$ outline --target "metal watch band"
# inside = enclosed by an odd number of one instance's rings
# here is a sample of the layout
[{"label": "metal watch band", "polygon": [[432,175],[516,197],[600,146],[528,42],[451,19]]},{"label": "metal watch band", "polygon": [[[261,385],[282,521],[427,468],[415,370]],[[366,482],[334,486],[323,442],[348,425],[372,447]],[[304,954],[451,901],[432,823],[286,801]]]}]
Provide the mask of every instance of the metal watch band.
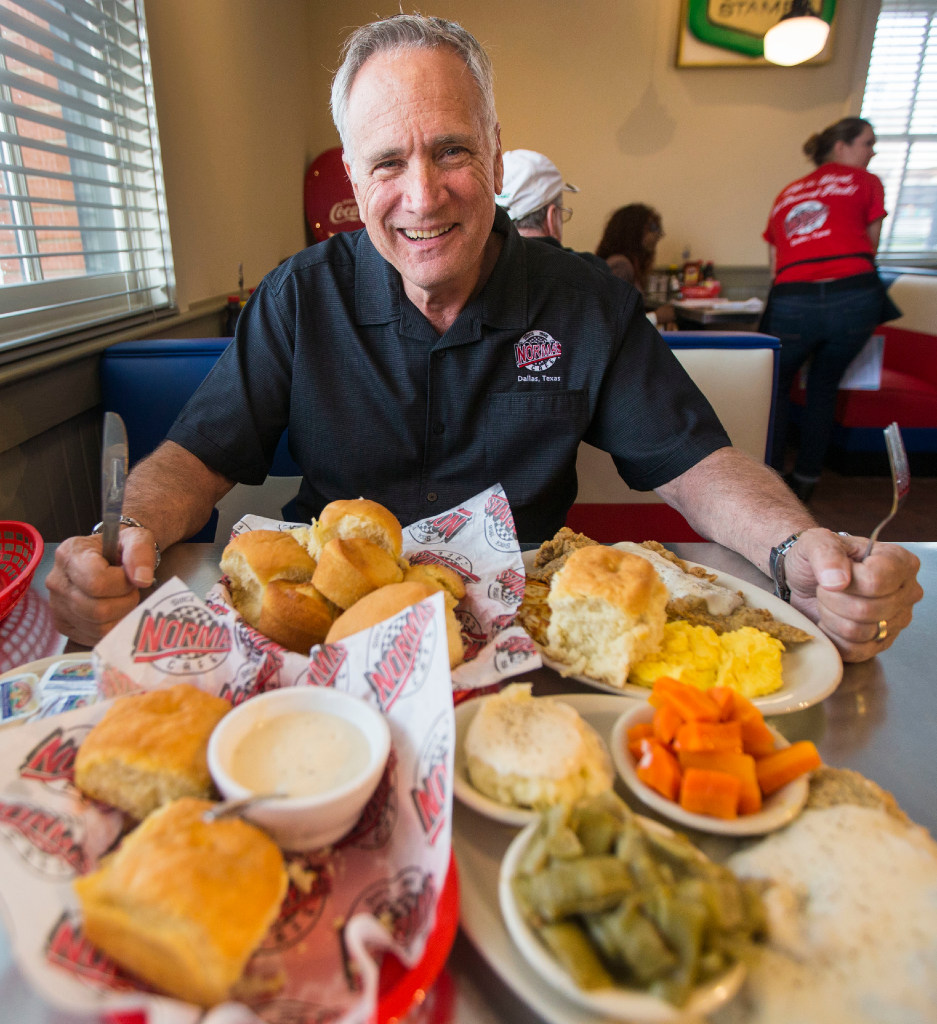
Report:
[{"label": "metal watch band", "polygon": [[[139,521],[129,516],[121,515],[119,521],[121,526],[128,526],[143,529],[147,529]],[[154,571],[159,567],[161,559],[161,553],[159,545],[154,538],[154,544],[156,556]],[[103,521],[96,524],[91,531],[91,535],[96,535],[101,533],[104,526]]]},{"label": "metal watch band", "polygon": [[791,591],[786,582],[786,577],[784,565],[786,554],[798,539],[803,530],[791,535],[780,544],[771,549],[769,560],[770,571],[774,581],[775,589],[775,595],[786,602],[790,602]]}]

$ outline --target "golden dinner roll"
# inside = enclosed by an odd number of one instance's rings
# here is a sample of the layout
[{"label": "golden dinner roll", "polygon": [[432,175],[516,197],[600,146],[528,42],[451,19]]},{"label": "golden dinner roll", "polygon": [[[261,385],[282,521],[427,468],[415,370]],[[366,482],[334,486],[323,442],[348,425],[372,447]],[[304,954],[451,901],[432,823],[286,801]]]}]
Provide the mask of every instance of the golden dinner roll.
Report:
[{"label": "golden dinner roll", "polygon": [[262,604],[256,626],[259,631],[285,648],[307,655],[313,645],[323,642],[330,627],[340,610],[330,603],[312,583],[295,583],[283,580],[274,580],[263,588]]},{"label": "golden dinner roll", "polygon": [[359,537],[370,540],[387,551],[396,559],[400,557],[402,549],[402,531],[400,523],[389,510],[377,502],[364,498],[336,500],[325,506],[317,520],[313,522],[306,534],[307,549],[310,556],[317,560],[326,544],[335,537],[344,539]]},{"label": "golden dinner roll", "polygon": [[288,887],[281,851],[263,831],[234,816],[205,823],[203,813],[212,806],[211,802],[185,797],[161,808],[125,837],[116,851],[103,859],[98,869],[72,882],[82,908],[84,933],[92,943],[129,971],[168,995],[205,1007],[226,1001],[251,956],[274,921]]},{"label": "golden dinner roll", "polygon": [[321,593],[341,609],[346,609],[370,592],[388,584],[400,582],[403,578],[403,571],[394,555],[384,548],[364,537],[334,537],[322,547],[312,582]]},{"label": "golden dinner roll", "polygon": [[550,621],[547,634],[549,655],[565,665],[568,674],[582,674],[614,686],[625,686],[631,664],[658,649],[663,639],[668,591],[650,563],[640,556],[601,545],[592,545],[573,551],[564,565],[552,578],[548,599]]},{"label": "golden dinner roll", "polygon": [[189,684],[181,683],[170,687],[117,697],[81,743],[75,761],[75,783],[88,796],[120,809],[140,821],[160,806],[180,796],[210,797],[214,792],[206,755],[209,737],[215,726],[230,709],[230,703],[223,698],[206,693]]},{"label": "golden dinner roll", "polygon": [[232,601],[246,621],[257,628],[262,606],[264,587],[273,580],[286,580],[296,582],[311,581],[316,565],[315,561],[297,540],[292,531],[254,530],[245,532],[232,539],[225,547],[220,564],[230,581]]},{"label": "golden dinner roll", "polygon": [[[391,584],[371,592],[353,605],[335,620],[326,637],[326,643],[334,643],[392,617],[404,609],[425,599],[438,591],[428,584],[413,581]],[[450,669],[460,664],[464,657],[464,648],[461,636],[461,629],[452,609],[447,606],[445,610],[447,641]]]},{"label": "golden dinner roll", "polygon": [[408,566],[404,574],[404,581],[423,582],[437,589],[442,589],[452,600],[447,600],[447,605],[455,606],[465,597],[466,591],[464,580],[459,574],[447,566],[436,563],[421,563]]}]

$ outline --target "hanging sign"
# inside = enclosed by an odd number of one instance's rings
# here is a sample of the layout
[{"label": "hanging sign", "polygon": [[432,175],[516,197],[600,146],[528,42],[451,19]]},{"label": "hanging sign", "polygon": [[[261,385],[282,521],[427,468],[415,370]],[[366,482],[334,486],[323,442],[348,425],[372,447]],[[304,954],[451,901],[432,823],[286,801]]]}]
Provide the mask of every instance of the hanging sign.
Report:
[{"label": "hanging sign", "polygon": [[[685,0],[679,27],[677,65],[682,67],[749,66],[777,67],[764,59],[763,40],[765,33],[780,21],[790,7],[790,0]],[[812,0],[813,12],[832,26],[837,0]],[[807,63],[825,63],[831,55],[832,32],[822,52]]]}]

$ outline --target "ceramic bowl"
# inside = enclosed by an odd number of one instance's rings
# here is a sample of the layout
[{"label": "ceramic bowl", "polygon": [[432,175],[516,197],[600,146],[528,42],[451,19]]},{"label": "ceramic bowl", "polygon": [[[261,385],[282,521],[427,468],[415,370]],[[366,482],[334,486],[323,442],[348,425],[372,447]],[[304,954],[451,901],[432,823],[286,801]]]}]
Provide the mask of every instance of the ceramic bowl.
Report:
[{"label": "ceramic bowl", "polygon": [[[381,779],[390,752],[391,738],[387,720],[378,708],[351,694],[325,687],[306,685],[273,690],[249,699],[231,710],[214,729],[208,744],[208,764],[214,782],[224,799],[244,799],[261,790],[290,792],[296,781],[293,771],[297,765],[308,768],[310,774],[319,774],[327,787],[310,795],[289,795],[267,799],[243,809],[241,816],[265,830],[284,850],[297,851],[316,849],[338,841],[352,829]],[[366,750],[360,751],[354,771],[336,771],[343,758],[336,754],[324,758],[324,763],[307,762],[307,755],[328,742],[325,733],[347,727],[330,721],[331,715],[357,728],[351,731],[357,744],[363,736]],[[288,753],[285,741],[270,744],[271,755],[252,769],[245,758],[245,740],[253,731],[278,729],[284,722],[293,733],[296,746]],[[271,775],[262,781],[256,771]]]}]

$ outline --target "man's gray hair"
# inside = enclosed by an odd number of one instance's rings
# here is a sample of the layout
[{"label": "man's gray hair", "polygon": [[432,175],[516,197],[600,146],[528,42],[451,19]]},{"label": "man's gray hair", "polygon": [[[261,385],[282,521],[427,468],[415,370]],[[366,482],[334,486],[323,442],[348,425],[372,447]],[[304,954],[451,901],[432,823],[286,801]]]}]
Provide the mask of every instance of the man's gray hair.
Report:
[{"label": "man's gray hair", "polygon": [[531,213],[516,221],[515,224],[518,230],[531,230],[546,231],[547,215],[548,211],[551,206],[561,206],[562,200],[562,193],[560,193],[547,203]]},{"label": "man's gray hair", "polygon": [[333,80],[331,92],[331,112],[347,159],[351,164],[353,156],[348,144],[346,119],[349,96],[356,76],[368,59],[379,53],[410,48],[433,49],[442,46],[448,46],[462,59],[478,87],[482,102],[481,117],[483,130],[493,134],[497,121],[494,98],[493,71],[489,57],[475,38],[457,23],[443,19],[415,14],[399,14],[386,19],[361,26],[350,35],[344,44],[342,62]]}]

